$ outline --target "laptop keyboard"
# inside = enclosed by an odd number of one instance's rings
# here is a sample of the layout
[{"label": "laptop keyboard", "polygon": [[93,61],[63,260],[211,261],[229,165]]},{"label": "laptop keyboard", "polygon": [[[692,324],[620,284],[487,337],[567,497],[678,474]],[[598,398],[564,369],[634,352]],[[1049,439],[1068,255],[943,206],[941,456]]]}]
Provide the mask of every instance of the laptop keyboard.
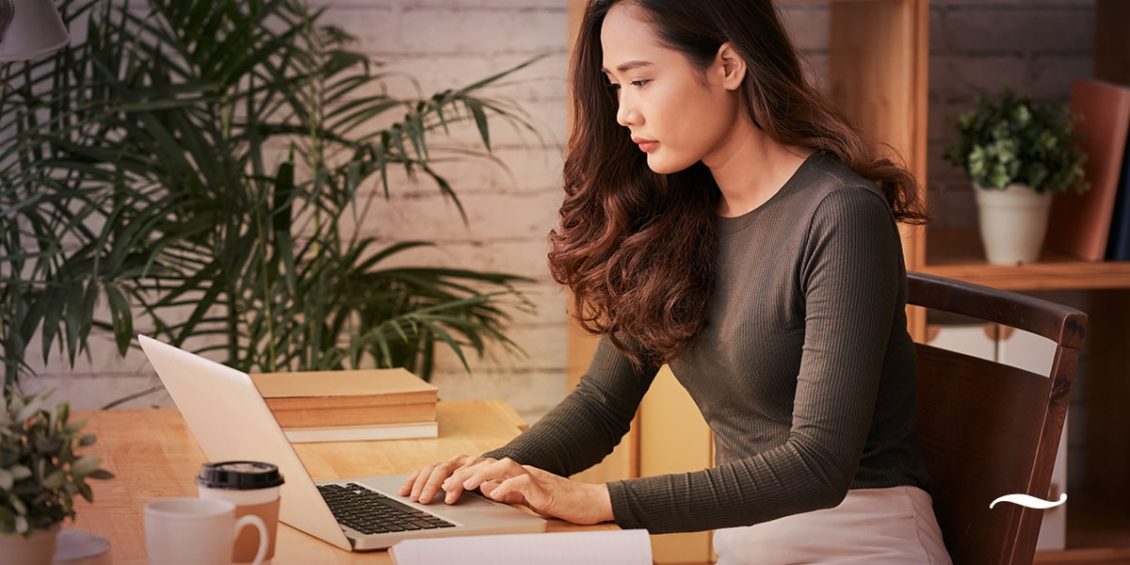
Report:
[{"label": "laptop keyboard", "polygon": [[453,524],[433,515],[409,506],[372,490],[353,483],[343,485],[318,485],[318,489],[330,508],[336,520],[341,524],[364,534],[386,533],[454,527]]}]

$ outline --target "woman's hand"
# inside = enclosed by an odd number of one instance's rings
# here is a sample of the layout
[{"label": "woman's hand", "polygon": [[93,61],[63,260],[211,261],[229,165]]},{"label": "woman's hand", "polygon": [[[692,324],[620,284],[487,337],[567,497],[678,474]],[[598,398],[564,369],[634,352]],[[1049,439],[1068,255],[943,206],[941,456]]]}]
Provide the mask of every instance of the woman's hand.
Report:
[{"label": "woman's hand", "polygon": [[478,488],[487,497],[499,502],[524,504],[542,516],[558,518],[577,524],[595,524],[613,519],[610,497],[606,486],[571,480],[531,466],[521,465],[508,457],[501,460],[485,460],[457,469],[442,485],[447,494],[445,501],[452,504],[462,491]]},{"label": "woman's hand", "polygon": [[[455,472],[483,463],[490,463],[498,460],[486,457],[462,454],[454,457],[448,461],[426,465],[412,474],[401,488],[400,495],[408,497],[414,502],[426,504],[430,503],[442,484]],[[447,490],[446,500],[450,504],[456,501],[462,489],[452,494],[452,490]]]}]

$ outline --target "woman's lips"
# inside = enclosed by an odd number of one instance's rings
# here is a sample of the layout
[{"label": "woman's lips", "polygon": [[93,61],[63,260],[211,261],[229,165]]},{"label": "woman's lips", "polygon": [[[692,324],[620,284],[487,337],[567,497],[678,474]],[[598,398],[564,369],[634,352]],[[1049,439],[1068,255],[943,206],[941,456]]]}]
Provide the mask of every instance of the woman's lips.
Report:
[{"label": "woman's lips", "polygon": [[637,142],[640,149],[645,152],[650,152],[654,150],[658,145],[658,141],[648,141],[644,142]]}]

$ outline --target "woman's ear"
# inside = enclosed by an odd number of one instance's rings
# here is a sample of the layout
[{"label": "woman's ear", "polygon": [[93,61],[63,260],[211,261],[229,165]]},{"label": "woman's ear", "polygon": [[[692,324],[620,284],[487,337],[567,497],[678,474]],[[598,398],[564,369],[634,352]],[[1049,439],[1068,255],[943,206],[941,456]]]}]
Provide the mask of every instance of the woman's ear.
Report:
[{"label": "woman's ear", "polygon": [[720,70],[722,79],[721,82],[722,86],[728,90],[734,90],[738,89],[744,80],[746,69],[745,61],[729,42],[725,42],[720,47],[716,56],[715,65]]}]

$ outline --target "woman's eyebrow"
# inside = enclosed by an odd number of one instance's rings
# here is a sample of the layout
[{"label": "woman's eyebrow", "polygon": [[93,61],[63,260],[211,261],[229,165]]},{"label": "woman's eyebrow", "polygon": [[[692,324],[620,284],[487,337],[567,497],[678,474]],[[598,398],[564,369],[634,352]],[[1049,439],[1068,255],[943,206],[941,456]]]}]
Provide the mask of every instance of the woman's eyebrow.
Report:
[{"label": "woman's eyebrow", "polygon": [[[622,64],[617,67],[617,71],[621,73],[630,70],[641,67],[651,66],[653,64],[649,61],[637,60],[629,61]],[[602,68],[602,72],[606,74],[610,74],[610,71],[605,68]]]}]

